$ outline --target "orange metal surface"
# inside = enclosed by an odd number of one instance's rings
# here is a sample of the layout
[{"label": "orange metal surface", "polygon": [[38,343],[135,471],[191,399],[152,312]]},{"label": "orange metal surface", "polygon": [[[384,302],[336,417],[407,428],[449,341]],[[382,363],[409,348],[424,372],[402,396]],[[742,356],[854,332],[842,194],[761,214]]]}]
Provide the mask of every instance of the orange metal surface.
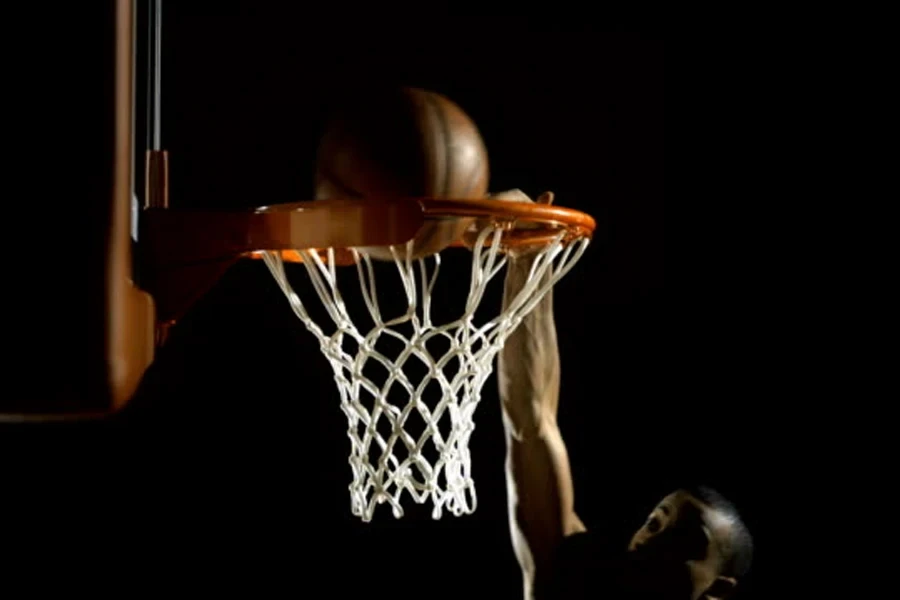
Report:
[{"label": "orange metal surface", "polygon": [[133,66],[131,57],[134,46],[133,4],[125,0],[118,0],[116,14],[117,40],[116,63],[115,164],[114,168],[107,270],[107,355],[110,410],[118,410],[128,402],[137,388],[144,373],[154,359],[154,335],[155,313],[153,300],[147,293],[136,286],[132,277],[130,218],[133,133]]},{"label": "orange metal surface", "polygon": [[[586,213],[545,203],[513,202],[493,199],[475,200],[455,200],[423,198],[412,200],[326,200],[278,205],[261,209],[271,213],[288,213],[297,209],[308,210],[311,205],[316,205],[327,214],[329,223],[347,223],[339,215],[350,207],[367,207],[390,206],[389,202],[415,202],[420,208],[424,220],[475,218],[481,221],[491,221],[509,228],[503,235],[502,244],[505,249],[546,244],[555,239],[561,230],[565,230],[568,240],[591,237],[596,227],[596,220]],[[361,231],[357,242],[344,245],[334,244],[336,264],[343,265],[354,263],[349,247],[388,245],[403,243],[413,236],[397,241],[372,241],[371,232],[364,235]],[[302,258],[297,249],[320,248],[319,253],[324,260],[328,244],[304,245],[297,242],[303,239],[299,234],[292,243],[282,243],[284,239],[266,249],[280,251],[282,259],[286,262],[301,263]],[[472,233],[466,233],[451,246],[458,247],[471,247],[477,237]],[[376,230],[386,217],[390,221],[391,215],[387,215],[380,207],[376,213],[381,215],[379,222],[361,223],[365,230]],[[252,251],[244,255],[252,258],[261,258],[261,251]],[[352,221],[354,228],[358,222]]]}]

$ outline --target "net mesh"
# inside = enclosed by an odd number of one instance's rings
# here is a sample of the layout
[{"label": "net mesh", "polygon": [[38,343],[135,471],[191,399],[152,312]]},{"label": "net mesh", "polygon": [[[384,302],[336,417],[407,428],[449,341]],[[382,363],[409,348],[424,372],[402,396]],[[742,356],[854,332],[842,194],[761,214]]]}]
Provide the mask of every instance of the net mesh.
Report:
[{"label": "net mesh", "polygon": [[[503,230],[499,225],[482,229],[472,250],[472,267],[468,293],[462,314],[450,323],[438,324],[432,321],[432,295],[442,262],[439,253],[426,259],[410,259],[411,243],[404,252],[391,249],[403,288],[408,309],[401,316],[385,320],[379,307],[372,258],[361,252],[352,250],[362,296],[374,327],[362,332],[347,309],[338,286],[335,252],[300,251],[308,278],[335,328],[327,334],[322,323],[315,323],[288,279],[280,254],[268,251],[263,258],[296,315],[319,341],[321,350],[332,366],[339,391],[341,408],[348,418],[352,480],[349,487],[352,514],[370,522],[378,504],[389,503],[396,518],[402,517],[404,493],[420,504],[433,501],[432,518],[440,519],[445,509],[456,516],[473,512],[477,505],[468,446],[474,427],[473,414],[479,403],[483,385],[492,372],[494,358],[511,332],[556,282],[573,267],[588,246],[587,237],[565,244],[564,231],[536,253],[526,284],[499,315],[478,326],[473,320],[489,283],[502,271],[507,259],[500,250]],[[363,372],[372,360],[387,371],[385,383],[377,383]],[[413,376],[412,364],[425,365],[425,376]],[[379,342],[388,338],[397,352],[385,352]],[[436,341],[449,350],[433,356]]]}]

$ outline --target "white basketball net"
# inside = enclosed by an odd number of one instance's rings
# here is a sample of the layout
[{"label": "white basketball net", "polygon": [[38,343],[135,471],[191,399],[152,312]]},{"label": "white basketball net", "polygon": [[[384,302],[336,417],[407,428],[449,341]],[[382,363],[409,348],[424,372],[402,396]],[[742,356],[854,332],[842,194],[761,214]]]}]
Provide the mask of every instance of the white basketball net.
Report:
[{"label": "white basketball net", "polygon": [[[341,407],[348,419],[353,480],[350,486],[352,514],[370,522],[377,505],[388,501],[396,518],[404,516],[400,501],[405,491],[418,503],[433,502],[432,518],[440,519],[444,508],[457,516],[474,512],[477,503],[468,446],[474,426],[473,414],[480,400],[482,387],[493,370],[493,360],[512,331],[562,276],[579,260],[589,242],[586,237],[564,245],[564,232],[538,252],[525,285],[503,313],[478,327],[472,321],[487,286],[506,265],[506,256],[499,250],[503,231],[497,226],[482,230],[474,246],[469,291],[462,316],[447,324],[435,324],[431,318],[432,293],[441,265],[440,255],[414,261],[391,249],[409,305],[405,315],[385,321],[378,307],[372,258],[353,250],[362,294],[374,327],[362,333],[347,310],[338,287],[334,251],[329,250],[324,261],[316,251],[300,251],[310,280],[336,329],[328,335],[310,316],[288,280],[280,254],[265,252],[264,259],[295,313],[320,342],[321,350],[332,365],[340,394]],[[362,373],[367,361],[377,361],[389,372],[385,385],[378,386]],[[375,350],[382,335],[402,342],[402,350],[394,357]],[[451,349],[441,356],[432,356],[428,350],[428,340],[442,335]],[[417,360],[427,366],[427,374],[419,381],[411,381],[403,369]],[[410,417],[416,412],[425,423],[424,432],[415,439],[405,428]],[[403,403],[388,400],[390,390],[398,386],[405,391]],[[439,386],[440,398],[423,399],[425,389]],[[447,367],[452,361],[457,368],[450,374]],[[400,325],[411,334],[398,331]]]}]

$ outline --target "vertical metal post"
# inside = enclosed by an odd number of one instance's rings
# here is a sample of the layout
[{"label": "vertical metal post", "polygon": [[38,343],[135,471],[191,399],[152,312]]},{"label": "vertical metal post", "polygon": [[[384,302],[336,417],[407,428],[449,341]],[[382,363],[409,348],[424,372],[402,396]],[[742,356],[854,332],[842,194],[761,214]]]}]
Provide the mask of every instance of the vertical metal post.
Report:
[{"label": "vertical metal post", "polygon": [[149,147],[147,151],[146,166],[145,208],[167,208],[169,204],[169,192],[168,153],[162,149],[161,139],[162,107],[161,103],[162,31],[162,0],[148,0],[149,14],[148,85],[148,141]]},{"label": "vertical metal post", "polygon": [[148,113],[148,141],[150,150],[161,150],[161,50],[162,0],[148,0],[149,13],[148,18],[149,29],[148,42],[148,96],[147,101]]}]

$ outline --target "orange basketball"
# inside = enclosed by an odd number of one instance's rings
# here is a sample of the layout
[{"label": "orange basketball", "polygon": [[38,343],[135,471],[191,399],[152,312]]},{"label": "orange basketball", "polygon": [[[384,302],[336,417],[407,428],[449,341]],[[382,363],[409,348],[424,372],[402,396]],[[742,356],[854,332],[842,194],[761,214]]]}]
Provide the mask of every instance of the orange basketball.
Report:
[{"label": "orange basketball", "polygon": [[[319,146],[316,169],[315,199],[397,196],[460,199],[484,199],[488,189],[489,169],[487,151],[476,126],[460,107],[440,94],[414,88],[403,88],[395,90],[374,92],[360,96],[339,111],[329,124]],[[455,219],[442,222],[429,222],[415,237],[412,257],[417,258],[438,252],[461,237],[472,221]],[[389,248],[365,248],[375,258],[392,259]],[[406,248],[395,248],[402,257]]]}]

